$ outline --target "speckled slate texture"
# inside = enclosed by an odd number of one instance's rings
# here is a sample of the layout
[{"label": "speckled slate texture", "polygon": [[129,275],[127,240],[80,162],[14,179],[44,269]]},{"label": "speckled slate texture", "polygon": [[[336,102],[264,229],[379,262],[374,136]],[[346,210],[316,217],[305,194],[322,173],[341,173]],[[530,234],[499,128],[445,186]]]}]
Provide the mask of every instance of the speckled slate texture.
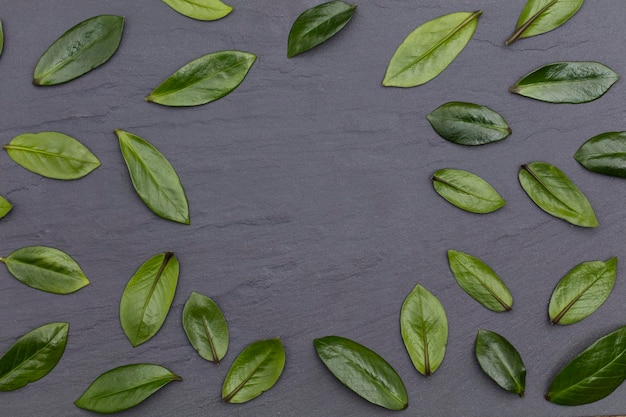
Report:
[{"label": "speckled slate texture", "polygon": [[[1,416],[90,416],[72,404],[95,377],[112,367],[139,362],[161,363],[185,379],[171,384],[124,416],[241,416],[270,417],[388,416],[392,413],[364,401],[337,382],[315,355],[312,339],[333,334],[348,337],[375,350],[397,369],[408,389],[410,406],[398,415],[441,417],[587,416],[626,413],[626,386],[596,404],[573,408],[554,405],[542,399],[554,374],[581,350],[601,336],[626,323],[624,268],[619,264],[616,286],[608,301],[593,315],[575,326],[550,326],[547,316],[548,298],[559,279],[578,262],[626,256],[624,241],[626,181],[586,172],[571,156],[584,141],[602,132],[626,130],[624,79],[598,101],[579,105],[551,105],[508,94],[507,87],[542,64],[564,60],[598,60],[626,76],[624,47],[626,7],[622,0],[589,1],[568,24],[550,33],[505,47],[525,0],[364,0],[345,29],[324,45],[292,59],[285,58],[289,26],[302,11],[319,3],[312,0],[230,0],[235,12],[218,22],[198,22],[180,15],[158,0],[0,0],[6,43],[0,62],[0,142],[4,144],[20,133],[56,130],[78,138],[100,158],[103,166],[79,181],[63,182],[42,178],[15,165],[4,151],[0,155],[0,193],[14,203],[14,210],[0,222],[0,255],[28,245],[56,246],[76,258],[92,284],[71,296],[52,295],[25,287],[0,267],[0,351],[5,352],[23,333],[50,321],[70,321],[70,335],[65,355],[49,376],[22,389],[0,395]],[[390,57],[407,34],[421,23],[449,12],[483,10],[474,39],[446,71],[426,85],[409,89],[384,88],[380,84]],[[40,55],[62,33],[80,21],[101,13],[126,16],[122,45],[108,64],[63,86],[37,88],[31,84],[32,71]],[[259,55],[243,85],[228,97],[202,107],[172,109],[144,102],[144,96],[176,69],[202,54],[233,48]],[[133,349],[118,324],[119,299],[130,276],[150,255],[172,249],[181,263],[181,276],[171,312],[157,337]],[[187,191],[191,210],[191,226],[170,223],[153,215],[134,193],[113,131],[117,127],[134,133],[154,143],[176,168]],[[399,334],[399,313],[403,300],[418,281],[437,296],[448,312],[450,332],[447,354],[440,369],[428,380],[414,371]],[[574,227],[537,209],[516,181],[520,164],[543,159],[560,167],[586,193],[596,211],[601,226],[593,230]],[[247,404],[231,405],[220,402],[221,383],[236,355],[251,341],[280,336],[288,354],[285,371],[275,387]],[[456,146],[436,136],[424,115],[451,100],[476,102],[502,113],[514,131],[504,142],[476,148]],[[202,360],[188,344],[181,323],[182,307],[192,290],[208,295],[220,305],[231,327],[231,348],[219,368]],[[480,306],[459,288],[447,267],[446,250],[463,250],[486,261],[510,287],[515,299],[513,312],[496,315]],[[499,332],[517,347],[528,369],[526,398],[504,392],[483,374],[474,359],[473,346],[478,327]],[[507,200],[505,208],[488,215],[469,214],[450,205],[433,192],[429,175],[444,166],[468,170],[488,180]]]}]

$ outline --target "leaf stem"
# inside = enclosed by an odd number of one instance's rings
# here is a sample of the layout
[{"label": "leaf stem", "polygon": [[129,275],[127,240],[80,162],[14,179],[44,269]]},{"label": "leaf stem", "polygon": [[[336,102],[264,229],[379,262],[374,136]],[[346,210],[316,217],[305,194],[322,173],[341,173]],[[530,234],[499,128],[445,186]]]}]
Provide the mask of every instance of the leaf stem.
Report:
[{"label": "leaf stem", "polygon": [[528,28],[531,24],[535,22],[537,18],[538,18],[548,9],[557,2],[557,0],[553,0],[541,9],[534,15],[516,30],[511,36],[511,37],[506,40],[505,43],[508,46],[517,40]]},{"label": "leaf stem", "polygon": [[7,258],[1,257],[0,258],[0,262],[4,263],[6,264],[8,260]]}]

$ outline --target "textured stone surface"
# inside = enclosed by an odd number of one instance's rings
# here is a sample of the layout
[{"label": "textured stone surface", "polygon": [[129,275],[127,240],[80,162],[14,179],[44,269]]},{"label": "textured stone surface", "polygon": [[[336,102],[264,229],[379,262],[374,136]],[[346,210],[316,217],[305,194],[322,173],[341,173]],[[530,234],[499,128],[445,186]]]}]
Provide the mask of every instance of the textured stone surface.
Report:
[{"label": "textured stone surface", "polygon": [[[6,43],[0,62],[0,141],[4,144],[20,133],[56,130],[78,138],[102,160],[102,167],[79,181],[63,182],[42,178],[15,165],[3,151],[0,155],[0,193],[14,203],[14,210],[0,222],[0,255],[28,245],[50,245],[68,252],[81,264],[92,284],[69,296],[47,294],[22,285],[0,267],[0,351],[4,352],[20,335],[48,321],[70,321],[70,335],[65,355],[50,375],[20,390],[0,395],[0,413],[4,416],[91,416],[72,404],[97,375],[115,366],[138,362],[160,363],[184,377],[124,416],[387,416],[389,412],[365,402],[337,382],[316,357],[311,340],[331,333],[351,338],[378,352],[398,370],[408,388],[410,406],[403,414],[436,417],[617,415],[626,411],[624,386],[602,402],[574,409],[554,405],[542,399],[555,372],[592,341],[624,324],[626,290],[620,265],[614,293],[593,316],[571,327],[550,326],[547,316],[548,298],[559,279],[578,262],[623,256],[625,180],[588,173],[571,156],[586,139],[606,131],[624,130],[624,81],[619,81],[601,100],[581,105],[551,105],[508,94],[507,88],[520,77],[543,64],[563,60],[596,60],[626,74],[623,48],[625,9],[622,0],[589,1],[569,23],[553,32],[504,47],[525,1],[477,0],[366,0],[360,3],[352,22],[331,41],[294,59],[286,59],[287,34],[292,23],[314,0],[231,0],[235,12],[219,22],[198,22],[179,15],[158,0],[109,1],[97,0],[0,0]],[[421,23],[449,12],[483,10],[474,39],[445,72],[425,85],[410,89],[382,88],[381,82],[388,60],[404,37]],[[96,14],[124,14],[127,23],[119,51],[106,65],[65,85],[38,89],[30,83],[36,60],[55,39],[74,24]],[[232,95],[205,106],[183,109],[167,108],[144,102],[143,97],[177,68],[199,56],[226,48],[253,52],[259,57],[243,84]],[[146,258],[166,250],[174,250],[181,264],[181,277],[172,310],[157,337],[133,349],[118,324],[119,299],[129,278]],[[189,197],[192,225],[184,226],[159,219],[146,208],[133,191],[113,130],[126,129],[155,143],[177,169]],[[441,367],[430,379],[423,378],[412,367],[399,333],[399,311],[405,297],[418,281],[437,296],[447,310],[450,326],[449,350]],[[541,212],[524,193],[516,180],[519,165],[541,159],[559,166],[586,193],[596,211],[601,226],[594,231],[578,228]],[[219,398],[222,380],[237,354],[252,340],[281,336],[288,356],[284,374],[274,388],[246,405],[224,405]],[[451,100],[476,102],[502,113],[514,131],[504,142],[476,148],[458,147],[436,136],[424,115]],[[182,307],[192,290],[208,295],[220,305],[231,327],[231,348],[219,368],[202,360],[188,344],[181,325]],[[514,311],[502,314],[490,313],[461,291],[447,267],[446,249],[462,250],[481,258],[499,273],[514,294]],[[472,347],[478,327],[499,332],[516,346],[529,369],[524,400],[501,390],[480,371]],[[454,208],[434,193],[428,177],[444,166],[469,170],[489,181],[508,202],[504,208],[489,215],[474,215]]]}]

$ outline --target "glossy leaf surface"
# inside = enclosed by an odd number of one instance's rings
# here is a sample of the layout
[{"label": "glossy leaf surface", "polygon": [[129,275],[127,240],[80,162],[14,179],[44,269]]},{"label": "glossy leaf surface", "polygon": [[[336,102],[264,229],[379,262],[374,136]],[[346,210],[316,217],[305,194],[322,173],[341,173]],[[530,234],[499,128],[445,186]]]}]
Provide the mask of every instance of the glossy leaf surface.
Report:
[{"label": "glossy leaf surface", "polygon": [[541,209],[554,216],[581,227],[597,227],[598,223],[594,212],[589,202],[582,192],[576,187],[562,171],[555,166],[544,162],[535,162],[522,166],[518,175],[521,186],[529,196]]},{"label": "glossy leaf surface", "polygon": [[183,309],[183,326],[190,343],[202,358],[217,363],[224,357],[228,349],[229,339],[229,333],[227,323],[221,311],[215,302],[210,298],[195,292],[192,292]]},{"label": "glossy leaf surface", "polygon": [[34,85],[52,85],[64,83],[76,78],[107,62],[116,51],[120,43],[125,19],[121,16],[101,15],[85,20],[68,30],[49,47],[39,60],[34,71],[33,80]]},{"label": "glossy leaf surface", "polygon": [[510,92],[538,100],[553,103],[570,103],[575,104],[589,102],[597,99],[606,93],[612,85],[618,81],[620,76],[608,67],[596,62],[556,62],[542,67],[525,76],[509,89]]},{"label": "glossy leaf surface", "polygon": [[69,327],[69,323],[58,322],[47,324],[30,331],[19,339],[0,359],[0,391],[12,391],[44,377],[57,365],[63,354],[66,346]]},{"label": "glossy leaf surface", "polygon": [[471,39],[477,27],[478,19],[482,11],[472,12],[460,12],[441,16],[425,23],[410,33],[397,49],[389,62],[383,82],[383,86],[400,87],[413,87],[426,83],[441,73],[460,53]]},{"label": "glossy leaf surface", "polygon": [[607,132],[594,137],[585,142],[575,153],[574,158],[583,166],[590,171],[602,174],[619,177],[626,178],[626,132]]},{"label": "glossy leaf surface", "polygon": [[450,268],[457,282],[465,292],[485,307],[495,312],[509,311],[512,309],[513,299],[511,293],[505,284],[495,272],[486,264],[481,260],[465,253],[452,250],[448,250],[448,258]]},{"label": "glossy leaf surface", "polygon": [[475,213],[487,213],[495,211],[505,205],[505,201],[490,184],[478,176],[467,171],[452,169],[441,169],[434,173],[431,178],[435,191],[446,200],[452,204],[464,210]]},{"label": "glossy leaf surface", "polygon": [[503,337],[497,333],[480,329],[476,338],[475,349],[476,357],[480,366],[485,373],[501,387],[510,392],[515,393],[523,397],[525,389],[525,384],[526,370],[520,355],[513,345]]},{"label": "glossy leaf surface", "polygon": [[7,215],[12,209],[12,204],[7,200],[4,197],[0,196],[0,219]]},{"label": "glossy leaf surface", "polygon": [[33,288],[56,294],[67,294],[77,291],[90,283],[78,264],[66,253],[54,248],[43,246],[31,246],[19,249],[10,254],[7,258],[0,258],[0,262],[4,262],[8,270],[16,279]]},{"label": "glossy leaf surface", "polygon": [[626,379],[626,325],[599,339],[581,353],[563,368],[555,377],[545,398],[554,403],[564,405],[580,405],[595,402],[609,395]]},{"label": "glossy leaf surface", "polygon": [[400,319],[402,336],[405,346],[415,368],[424,375],[428,376],[438,369],[444,358],[448,335],[448,323],[445,311],[439,300],[422,286],[418,284],[407,297],[402,306]]},{"label": "glossy leaf surface", "polygon": [[251,400],[273,387],[282,373],[285,362],[285,351],[279,338],[253,342],[244,349],[237,357],[229,370],[222,387],[222,398],[224,402],[235,403],[243,403]]},{"label": "glossy leaf surface", "polygon": [[314,340],[314,345],[318,356],[334,376],[343,384],[360,396],[372,403],[391,410],[402,410],[408,406],[408,399],[406,389],[400,377],[392,367],[381,357],[371,350],[349,339],[337,336],[328,336]]},{"label": "glossy leaf surface", "polygon": [[99,413],[109,414],[125,410],[138,405],[164,386],[173,381],[181,381],[182,378],[163,367],[155,364],[140,363],[127,365],[112,369],[98,376],[80,397],[75,401],[75,405],[80,408]]},{"label": "glossy leaf surface", "polygon": [[334,0],[311,8],[302,13],[296,20],[291,28],[288,39],[288,51],[287,56],[291,57],[309,50],[318,45],[326,41],[337,33],[349,22],[356,10],[356,6],[351,5],[339,0]]},{"label": "glossy leaf surface", "polygon": [[226,16],[232,12],[233,8],[219,0],[164,0],[162,1],[179,13],[183,15],[194,19],[206,21],[211,21],[220,19]]},{"label": "glossy leaf surface", "polygon": [[172,252],[165,252],[154,256],[144,262],[131,278],[125,289],[120,302],[120,319],[122,327],[131,344],[135,347],[145,342],[154,336],[162,326],[172,304],[179,276],[179,265],[178,261]]},{"label": "glossy leaf surface", "polygon": [[518,20],[515,32],[505,43],[509,45],[518,39],[525,38],[545,33],[559,27],[572,17],[579,10],[583,3],[583,0],[528,0]]},{"label": "glossy leaf surface", "polygon": [[178,70],[157,87],[145,100],[167,106],[193,106],[205,104],[221,98],[227,95],[237,88],[243,81],[257,58],[254,54],[238,51],[221,51],[205,55],[190,62]]},{"label": "glossy leaf surface", "polygon": [[471,103],[459,102],[449,102],[439,107],[427,115],[427,118],[434,129],[440,136],[449,141],[457,144],[474,146],[486,144],[502,140],[511,134],[511,130],[506,121],[502,116],[487,107]]},{"label": "glossy leaf surface", "polygon": [[183,186],[177,173],[169,162],[158,149],[145,140],[131,133],[116,129],[116,133],[118,137],[121,151],[127,166],[133,186],[141,199],[154,213],[165,219],[184,224],[190,224],[188,201]]},{"label": "glossy leaf surface", "polygon": [[557,285],[552,294],[549,305],[549,316],[552,324],[572,324],[580,321],[596,311],[606,300],[612,291],[616,277],[617,258],[615,257],[605,262],[599,261],[581,263],[568,272]]},{"label": "glossy leaf surface", "polygon": [[25,133],[16,137],[4,148],[12,159],[21,166],[30,171],[49,178],[67,180],[82,178],[100,166],[100,161],[83,145],[77,140],[64,134],[56,132]]}]

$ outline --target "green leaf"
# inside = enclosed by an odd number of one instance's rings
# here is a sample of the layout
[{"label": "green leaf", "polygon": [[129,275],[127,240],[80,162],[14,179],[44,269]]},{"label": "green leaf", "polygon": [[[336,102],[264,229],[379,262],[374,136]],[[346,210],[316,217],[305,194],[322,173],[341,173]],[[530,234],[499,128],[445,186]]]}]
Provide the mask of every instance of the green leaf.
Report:
[{"label": "green leaf", "polygon": [[474,174],[466,171],[453,169],[441,169],[434,173],[432,177],[433,186],[436,192],[450,203],[464,210],[474,213],[489,213],[499,209],[505,205],[505,201],[490,184],[481,178]]},{"label": "green leaf", "polygon": [[506,45],[509,45],[518,39],[525,38],[545,33],[559,27],[572,17],[579,10],[583,3],[583,0],[528,0],[517,22],[516,30],[510,38],[505,41]]},{"label": "green leaf", "polygon": [[114,131],[118,135],[121,152],[128,168],[132,183],[137,193],[144,203],[156,214],[165,219],[184,224],[190,224],[188,201],[180,179],[172,166],[159,150],[145,140],[133,134],[118,129]]},{"label": "green leaf", "polygon": [[116,51],[120,43],[125,19],[121,16],[101,15],[85,20],[68,30],[49,47],[39,60],[34,71],[33,80],[34,85],[52,85],[64,83],[76,78],[107,62]]},{"label": "green leaf", "polygon": [[221,311],[215,302],[210,298],[195,292],[192,292],[183,309],[183,327],[191,344],[201,357],[207,360],[218,364],[225,355],[228,349],[229,339],[229,333],[226,321]]},{"label": "green leaf", "polygon": [[0,57],[1,55],[3,50],[4,44],[4,33],[1,19],[0,21]]},{"label": "green leaf", "polygon": [[319,5],[311,8],[305,11],[296,19],[291,28],[288,39],[288,51],[287,55],[289,58],[309,50],[319,45],[329,39],[337,33],[349,22],[356,10],[356,6],[350,5],[342,1],[334,0]]},{"label": "green leaf", "polygon": [[593,313],[604,303],[612,291],[616,277],[617,258],[614,257],[605,262],[599,261],[581,263],[568,272],[557,285],[552,294],[549,306],[549,316],[552,324],[571,324],[579,322]]},{"label": "green leaf", "polygon": [[7,200],[4,197],[0,196],[0,219],[7,215],[12,209],[12,204]]},{"label": "green leaf", "polygon": [[195,106],[205,104],[219,99],[227,95],[237,88],[243,81],[256,59],[256,55],[250,53],[238,51],[221,51],[205,55],[190,62],[178,70],[157,87],[146,97],[146,101],[152,102],[167,106]]},{"label": "green leaf", "polygon": [[577,161],[587,169],[593,172],[619,177],[626,178],[626,132],[607,132],[594,137],[585,142],[577,151],[574,156]]},{"label": "green leaf", "polygon": [[545,396],[547,400],[557,404],[566,405],[580,405],[595,402],[609,395],[626,379],[626,325],[598,340],[577,356],[558,373],[552,382],[548,392]]},{"label": "green leaf", "polygon": [[319,357],[334,376],[343,384],[360,396],[372,403],[391,410],[401,410],[408,407],[408,399],[406,389],[400,377],[392,367],[381,357],[371,350],[351,340],[337,336],[328,336],[314,340],[314,345]]},{"label": "green leaf", "polygon": [[598,223],[594,212],[589,202],[582,192],[576,187],[562,171],[553,165],[543,162],[534,162],[522,166],[519,172],[519,180],[522,187],[529,196],[541,209],[554,216],[567,221],[572,224],[583,227],[597,227]]},{"label": "green leaf", "polygon": [[221,19],[231,13],[233,9],[232,7],[218,0],[164,0],[162,1],[179,13],[183,15],[197,20],[210,21]]},{"label": "green leaf", "polygon": [[523,397],[525,389],[525,384],[526,370],[522,360],[518,352],[511,343],[497,333],[480,329],[476,338],[475,351],[478,362],[483,371],[502,388],[510,392],[515,393]]},{"label": "green leaf", "polygon": [[100,166],[100,161],[87,148],[74,138],[57,132],[25,133],[16,137],[4,148],[16,163],[30,171],[49,178],[67,180],[78,179],[88,174]]},{"label": "green leaf", "polygon": [[285,364],[285,354],[283,346],[279,338],[253,342],[244,349],[237,357],[229,370],[222,387],[222,398],[224,402],[235,403],[243,403],[251,400],[273,387],[281,375]]},{"label": "green leaf", "polygon": [[405,300],[402,307],[400,320],[401,326],[401,332],[404,344],[415,367],[423,375],[428,376],[437,370],[444,358],[448,335],[448,324],[445,311],[439,300],[421,285],[416,285],[412,291]]},{"label": "green leaf", "polygon": [[506,121],[502,116],[487,107],[471,103],[459,102],[448,102],[428,114],[427,118],[434,129],[441,137],[456,144],[473,146],[486,144],[502,140],[511,134],[511,130]]},{"label": "green leaf", "polygon": [[410,33],[397,49],[390,61],[383,82],[383,86],[404,87],[414,87],[425,83],[434,78],[450,65],[471,39],[477,27],[479,17],[483,11],[471,12],[459,12],[438,17],[423,24]]},{"label": "green leaf", "polygon": [[510,92],[545,102],[556,103],[570,103],[575,104],[588,102],[598,99],[608,91],[611,86],[619,80],[620,76],[608,67],[600,63],[594,62],[557,62],[542,67],[525,76],[509,89]]},{"label": "green leaf", "polygon": [[166,252],[154,256],[144,262],[131,278],[125,289],[120,302],[120,319],[122,327],[131,344],[135,347],[147,341],[156,334],[164,322],[171,306],[176,289],[179,273],[179,265],[178,261],[172,252]]},{"label": "green leaf", "polygon": [[75,402],[76,407],[103,414],[114,413],[128,409],[139,404],[164,386],[173,381],[182,381],[182,378],[163,367],[155,364],[140,363],[127,365],[115,368],[104,373],[97,377],[87,389]]},{"label": "green leaf", "polygon": [[479,259],[465,253],[452,250],[448,250],[448,258],[450,268],[457,282],[465,292],[485,307],[496,312],[510,311],[512,308],[513,300],[512,295],[506,285],[494,271],[489,266]]},{"label": "green leaf", "polygon": [[29,332],[20,338],[0,359],[0,391],[10,391],[15,390],[42,378],[52,371],[63,355],[66,345],[69,327],[69,323],[56,322],[44,325]]},{"label": "green leaf", "polygon": [[32,246],[19,249],[10,254],[7,258],[0,258],[0,262],[4,263],[11,275],[23,283],[33,288],[56,294],[67,294],[72,293],[86,286],[89,282],[78,264],[66,253],[54,248],[43,246]]}]

